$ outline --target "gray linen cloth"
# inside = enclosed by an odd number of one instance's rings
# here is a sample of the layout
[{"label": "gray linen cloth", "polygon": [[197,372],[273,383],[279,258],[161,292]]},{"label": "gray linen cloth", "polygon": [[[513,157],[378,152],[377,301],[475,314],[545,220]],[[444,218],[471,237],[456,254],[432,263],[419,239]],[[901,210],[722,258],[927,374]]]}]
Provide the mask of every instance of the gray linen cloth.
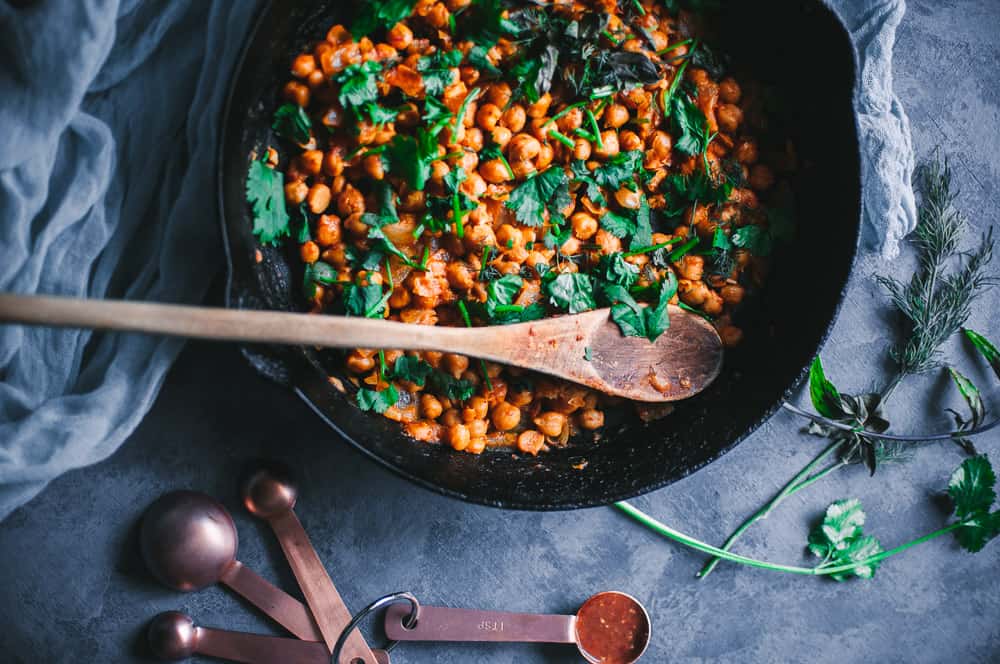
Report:
[{"label": "gray linen cloth", "polygon": [[[0,4],[0,291],[198,303],[223,261],[214,190],[216,133],[229,75],[260,2],[256,0],[80,0]],[[176,339],[0,325],[0,520],[38,493],[53,477],[103,460],[117,449],[149,410],[182,343]],[[857,108],[864,153],[865,215],[870,225],[869,246],[889,259],[916,220],[910,178],[913,162],[907,119],[891,85],[892,45],[905,5],[903,1],[831,0],[854,38],[860,64]]]}]

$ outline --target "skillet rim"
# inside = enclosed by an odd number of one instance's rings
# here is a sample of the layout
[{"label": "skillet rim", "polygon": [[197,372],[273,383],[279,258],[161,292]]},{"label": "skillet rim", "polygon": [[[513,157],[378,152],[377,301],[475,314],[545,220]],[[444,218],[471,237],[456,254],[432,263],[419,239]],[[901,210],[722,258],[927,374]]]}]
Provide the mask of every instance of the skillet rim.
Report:
[{"label": "skillet rim", "polygon": [[[341,438],[362,454],[403,479],[432,492],[469,503],[504,509],[524,511],[562,511],[607,506],[654,492],[686,478],[719,459],[748,438],[776,414],[801,386],[809,373],[811,359],[798,372],[774,403],[729,443],[719,448],[702,461],[690,465],[672,476],[623,491],[613,496],[563,502],[525,502],[516,500],[494,499],[484,496],[466,494],[419,477],[376,453],[350,436],[308,396],[297,371],[291,373],[288,386],[319,418]],[[224,303],[227,308],[239,308],[233,299],[235,271],[226,214],[224,161],[233,101],[249,51],[260,29],[277,4],[276,0],[266,0],[261,5],[250,29],[244,38],[239,55],[230,71],[225,100],[219,121],[219,138],[215,153],[216,165],[216,201],[226,263]],[[851,244],[847,275],[840,289],[828,323],[819,338],[813,358],[824,349],[841,314],[861,252],[860,248],[864,232],[864,213],[863,204],[865,188],[862,173],[861,133],[856,109],[859,68],[858,54],[848,29],[840,15],[821,0],[809,0],[833,19],[850,46],[852,75],[851,108],[851,121],[856,139],[850,149],[851,162],[858,165],[857,204],[854,240]],[[241,346],[244,356],[249,360],[246,346]]]}]

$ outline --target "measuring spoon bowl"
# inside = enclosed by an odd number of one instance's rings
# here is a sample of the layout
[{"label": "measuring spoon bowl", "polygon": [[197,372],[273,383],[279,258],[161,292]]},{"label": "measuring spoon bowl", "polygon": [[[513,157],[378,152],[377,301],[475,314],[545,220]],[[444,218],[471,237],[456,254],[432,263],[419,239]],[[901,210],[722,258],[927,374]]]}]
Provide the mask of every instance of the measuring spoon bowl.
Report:
[{"label": "measuring spoon bowl", "polygon": [[639,601],[625,593],[610,591],[597,594],[586,600],[575,615],[551,615],[498,612],[428,606],[421,605],[416,624],[408,628],[405,623],[410,619],[410,608],[402,605],[389,606],[385,619],[385,631],[388,638],[400,641],[501,642],[573,643],[585,660],[594,664],[631,664],[639,660],[647,648],[651,637],[651,623],[648,613]]}]

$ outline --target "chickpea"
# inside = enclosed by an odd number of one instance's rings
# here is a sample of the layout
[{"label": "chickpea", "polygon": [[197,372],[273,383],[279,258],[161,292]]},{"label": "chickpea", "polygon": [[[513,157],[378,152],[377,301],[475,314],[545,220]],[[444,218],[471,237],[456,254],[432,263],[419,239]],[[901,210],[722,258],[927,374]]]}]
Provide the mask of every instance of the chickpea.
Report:
[{"label": "chickpea", "polygon": [[469,429],[470,435],[473,439],[477,438],[481,438],[485,436],[488,430],[488,422],[484,419],[477,419],[464,425]]},{"label": "chickpea", "polygon": [[477,153],[483,149],[485,142],[484,135],[481,129],[477,127],[472,127],[465,130],[465,134],[463,139],[460,144],[474,153]]},{"label": "chickpea", "polygon": [[694,281],[698,281],[702,279],[704,267],[704,257],[690,254],[685,256],[675,264],[679,277],[685,279]]},{"label": "chickpea", "polygon": [[520,409],[517,407],[507,402],[501,402],[494,407],[491,416],[494,427],[499,431],[507,431],[516,427],[520,422]]},{"label": "chickpea", "polygon": [[565,134],[570,134],[575,130],[583,126],[584,118],[584,110],[580,107],[575,107],[568,111],[560,118],[556,122],[558,129]]},{"label": "chickpea", "polygon": [[339,151],[333,149],[325,153],[322,168],[323,172],[331,176],[338,176],[342,174],[345,168],[345,164],[342,156]]},{"label": "chickpea", "polygon": [[757,191],[765,191],[773,186],[775,178],[773,173],[769,167],[763,164],[756,164],[751,168],[750,175],[748,182],[751,188]]},{"label": "chickpea", "polygon": [[591,143],[585,139],[581,138],[577,138],[574,142],[573,155],[573,159],[583,161],[585,161],[590,158],[592,150]]},{"label": "chickpea", "polygon": [[513,405],[520,408],[528,405],[532,402],[534,395],[530,389],[521,389],[517,391],[510,392],[506,395],[507,401]]},{"label": "chickpea", "polygon": [[501,184],[511,180],[511,172],[507,170],[507,165],[500,159],[493,159],[480,164],[479,173],[484,180],[491,184]]},{"label": "chickpea", "polygon": [[467,356],[456,354],[448,353],[443,356],[443,364],[446,371],[452,374],[456,378],[460,376],[463,372],[467,370],[469,365],[469,360]]},{"label": "chickpea", "polygon": [[285,195],[287,202],[293,205],[298,205],[304,202],[309,191],[308,185],[303,180],[295,180],[287,183],[284,187]]},{"label": "chickpea", "polygon": [[624,208],[632,210],[637,210],[641,206],[642,198],[642,193],[623,186],[615,192],[614,196],[617,203]]},{"label": "chickpea", "polygon": [[398,205],[398,209],[403,212],[412,213],[422,212],[424,210],[426,198],[425,192],[416,190],[409,190],[400,194]]},{"label": "chickpea", "polygon": [[428,24],[437,29],[442,30],[446,29],[449,25],[451,13],[443,3],[437,2],[432,7],[426,17]]},{"label": "chickpea", "polygon": [[348,184],[338,196],[337,201],[337,209],[341,217],[348,217],[355,214],[363,214],[366,208],[365,206],[364,197],[359,190]]},{"label": "chickpea", "polygon": [[725,347],[733,347],[739,345],[743,337],[743,333],[741,329],[735,326],[729,325],[718,330],[719,335]]},{"label": "chickpea", "polygon": [[553,411],[547,411],[540,414],[533,419],[533,421],[541,433],[549,437],[556,437],[560,435],[567,423],[566,415]]},{"label": "chickpea", "polygon": [[708,295],[705,301],[702,305],[702,310],[707,314],[714,316],[721,314],[723,309],[724,303],[721,296],[717,293],[715,291],[709,290]]},{"label": "chickpea", "polygon": [[363,220],[363,214],[356,213],[347,217],[343,223],[343,227],[353,238],[366,238],[369,230],[368,225]]},{"label": "chickpea", "polygon": [[366,373],[375,368],[375,359],[371,356],[362,355],[359,351],[355,350],[348,355],[346,361],[346,368],[353,373],[360,374]]},{"label": "chickpea", "polygon": [[511,224],[502,224],[496,232],[496,239],[500,246],[510,248],[523,246],[523,237],[521,231]]},{"label": "chickpea", "polygon": [[727,284],[720,289],[720,294],[723,300],[726,304],[733,305],[739,304],[743,300],[745,293],[745,289],[741,286],[737,284]]},{"label": "chickpea", "polygon": [[339,217],[324,214],[320,216],[316,223],[316,229],[315,234],[317,243],[325,248],[336,244],[341,240],[341,221]]},{"label": "chickpea", "polygon": [[598,222],[591,214],[584,212],[579,212],[572,215],[570,222],[575,236],[581,240],[588,240],[596,234],[599,228]]},{"label": "chickpea", "polygon": [[462,424],[455,424],[448,427],[446,439],[449,445],[457,451],[464,451],[469,445],[471,436],[467,427]]},{"label": "chickpea", "polygon": [[736,159],[740,164],[751,165],[757,162],[759,156],[756,142],[751,139],[743,139],[737,143],[734,151],[734,155]]},{"label": "chickpea", "polygon": [[289,81],[283,89],[283,98],[302,107],[308,106],[310,99],[310,90],[308,86],[302,83],[295,81]]},{"label": "chickpea", "polygon": [[609,106],[605,110],[603,120],[604,125],[611,129],[617,129],[629,122],[630,116],[627,108],[623,105],[615,103]]},{"label": "chickpea", "polygon": [[578,418],[580,426],[585,429],[590,430],[594,430],[603,426],[605,418],[603,411],[591,408],[580,411]]},{"label": "chickpea", "polygon": [[413,43],[413,31],[403,22],[399,22],[387,32],[387,43],[398,50],[402,51],[408,48]]},{"label": "chickpea", "polygon": [[327,78],[323,71],[318,68],[308,75],[306,80],[309,87],[314,90],[326,82]]},{"label": "chickpea", "polygon": [[292,75],[298,78],[308,78],[317,68],[316,60],[314,56],[310,54],[300,54],[294,59],[291,69]]},{"label": "chickpea", "polygon": [[627,151],[640,150],[643,146],[643,142],[639,135],[632,131],[628,130],[621,132],[619,138],[621,150]]},{"label": "chickpea", "polygon": [[419,402],[420,406],[420,411],[423,417],[430,420],[434,420],[441,416],[443,409],[442,405],[438,398],[431,394],[425,393],[421,395]]},{"label": "chickpea", "polygon": [[601,133],[603,148],[599,146],[595,146],[594,152],[594,156],[600,159],[605,159],[613,157],[619,154],[620,150],[618,133],[613,130],[608,130]]},{"label": "chickpea", "polygon": [[743,120],[743,114],[741,109],[737,106],[733,104],[720,104],[716,109],[716,116],[720,130],[730,134],[736,132]]},{"label": "chickpea", "polygon": [[719,82],[719,97],[722,102],[728,104],[736,104],[740,101],[741,95],[741,89],[738,83],[732,77],[728,77]]},{"label": "chickpea", "polygon": [[[475,371],[471,370],[466,370],[459,378],[462,380],[464,380],[474,387],[478,387],[480,382],[480,378],[479,374]],[[463,419],[465,416],[465,411],[463,408]]]},{"label": "chickpea", "polygon": [[432,422],[424,421],[418,421],[405,424],[405,432],[416,440],[424,442],[432,442],[437,438],[438,428]]},{"label": "chickpea", "polygon": [[411,302],[411,297],[410,293],[405,287],[397,286],[389,297],[388,304],[392,309],[402,309],[407,307]]},{"label": "chickpea", "polygon": [[505,149],[506,147],[512,139],[513,134],[510,129],[498,125],[491,133],[492,142],[502,149]]},{"label": "chickpea", "polygon": [[487,92],[487,100],[498,108],[502,109],[507,107],[513,95],[512,89],[508,83],[504,82],[491,84]]},{"label": "chickpea", "polygon": [[496,246],[496,240],[494,231],[488,224],[479,224],[466,229],[465,233],[464,244],[467,249],[472,250],[477,250],[487,245]]},{"label": "chickpea", "polygon": [[445,426],[450,427],[457,425],[461,425],[461,416],[460,411],[454,408],[449,408],[443,412],[440,418],[440,423]]},{"label": "chickpea", "polygon": [[533,118],[530,123],[531,133],[534,136],[540,141],[549,141],[549,131],[554,128],[554,125],[548,123],[548,120],[544,118]]},{"label": "chickpea", "polygon": [[484,436],[472,438],[472,439],[465,451],[472,454],[480,454],[486,449],[486,440]]},{"label": "chickpea", "polygon": [[554,160],[555,154],[554,148],[549,144],[542,144],[541,148],[535,162],[535,169],[542,170],[548,167],[552,162]]},{"label": "chickpea", "polygon": [[462,411],[462,419],[466,422],[470,422],[477,419],[485,419],[488,412],[488,402],[483,398],[478,396],[474,396],[467,401]]},{"label": "chickpea", "polygon": [[520,433],[517,439],[517,447],[519,451],[528,454],[537,455],[544,444],[544,436],[539,432],[535,430],[527,430]]},{"label": "chickpea", "polygon": [[678,296],[681,301],[690,306],[698,306],[703,304],[706,300],[711,292],[703,281],[693,281],[685,279],[680,279],[678,283]]},{"label": "chickpea", "polygon": [[337,45],[346,42],[350,41],[351,36],[347,29],[342,24],[336,24],[330,28],[326,36],[326,41],[333,45]]},{"label": "chickpea", "polygon": [[469,196],[474,199],[478,199],[484,195],[487,191],[487,183],[478,172],[474,171],[468,175],[467,180],[460,185],[460,190]]},{"label": "chickpea", "polygon": [[466,291],[472,288],[475,282],[473,274],[470,268],[465,263],[453,262],[448,264],[445,270],[447,279],[450,286],[455,290]]},{"label": "chickpea", "polygon": [[508,146],[508,159],[512,162],[521,162],[531,160],[538,156],[541,150],[541,144],[539,140],[529,134],[522,133],[515,136],[510,142]]},{"label": "chickpea", "polygon": [[622,247],[621,239],[618,238],[602,228],[599,229],[594,237],[594,240],[604,254],[609,254],[621,251]]},{"label": "chickpea", "polygon": [[527,110],[527,115],[532,118],[544,118],[547,114],[552,102],[552,94],[547,92],[543,95],[535,102],[530,105]]},{"label": "chickpea", "polygon": [[524,107],[516,103],[504,112],[500,120],[500,124],[509,129],[516,134],[523,130],[527,121],[527,116]]},{"label": "chickpea", "polygon": [[488,132],[492,132],[496,127],[504,114],[501,109],[497,105],[490,103],[484,103],[478,110],[476,116],[476,124],[482,129]]},{"label": "chickpea", "polygon": [[363,169],[366,175],[379,182],[385,178],[385,174],[383,162],[380,155],[367,155],[363,161]]},{"label": "chickpea", "polygon": [[663,160],[667,160],[670,156],[672,148],[672,139],[670,135],[663,131],[657,129],[653,134],[649,141],[650,150],[657,159]]}]

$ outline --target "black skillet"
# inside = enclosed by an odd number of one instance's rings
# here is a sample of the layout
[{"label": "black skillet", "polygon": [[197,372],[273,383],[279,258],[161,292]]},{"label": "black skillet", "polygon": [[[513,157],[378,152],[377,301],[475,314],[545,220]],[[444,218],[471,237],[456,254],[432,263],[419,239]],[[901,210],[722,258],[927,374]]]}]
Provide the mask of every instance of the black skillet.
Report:
[{"label": "black skillet", "polygon": [[[841,303],[860,237],[860,156],[852,103],[855,74],[854,53],[846,31],[834,14],[817,0],[784,0],[767,2],[730,2],[718,20],[719,40],[740,72],[772,89],[769,118],[775,133],[793,138],[800,163],[795,181],[797,229],[795,241],[778,252],[765,292],[741,314],[746,342],[728,354],[723,373],[704,394],[680,404],[669,417],[647,424],[627,415],[609,424],[599,441],[586,440],[536,458],[508,452],[488,452],[479,456],[453,452],[449,447],[417,443],[401,434],[398,424],[360,411],[326,379],[339,371],[333,358],[308,348],[245,348],[245,354],[258,372],[289,385],[332,429],[371,458],[421,486],[464,500],[507,508],[554,510],[609,504],[668,485],[720,457],[766,421],[804,377],[811,360],[827,336]],[[259,246],[253,235],[243,187],[251,154],[274,143],[269,126],[293,56],[324,35],[332,24],[349,20],[350,8],[340,1],[277,0],[266,6],[249,37],[232,85],[223,120],[219,184],[229,275],[227,305],[240,308],[300,310],[301,271],[293,251]]]}]

